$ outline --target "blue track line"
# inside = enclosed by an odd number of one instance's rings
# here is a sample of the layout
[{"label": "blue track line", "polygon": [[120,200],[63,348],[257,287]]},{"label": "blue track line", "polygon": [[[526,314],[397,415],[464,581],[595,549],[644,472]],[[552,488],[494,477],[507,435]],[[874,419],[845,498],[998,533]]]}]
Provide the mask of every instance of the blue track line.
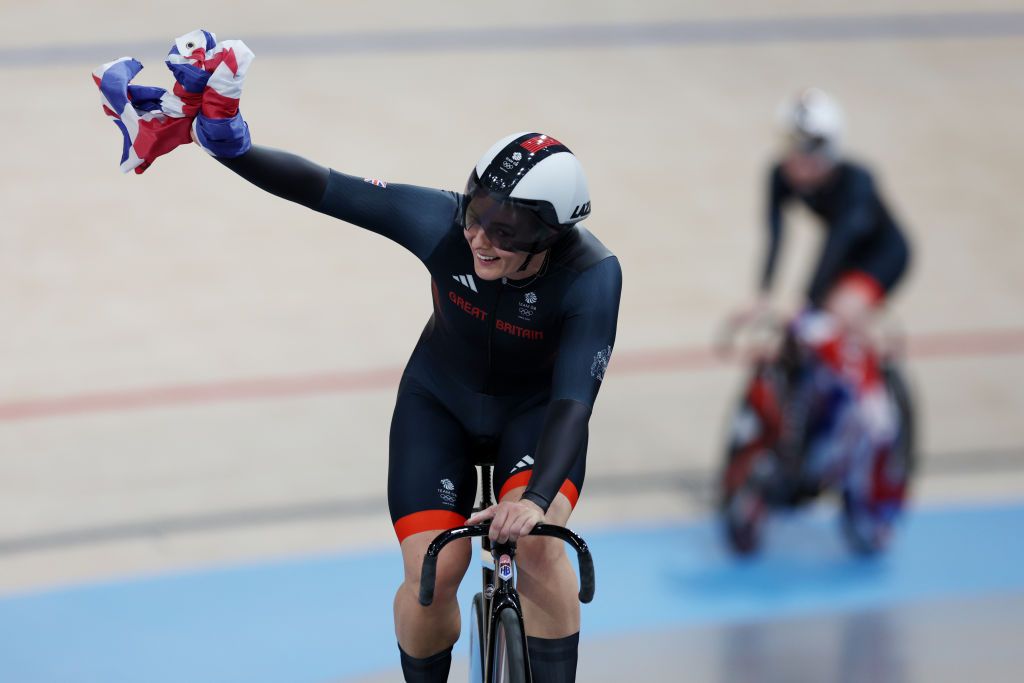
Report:
[{"label": "blue track line", "polygon": [[[341,554],[82,586],[0,599],[0,680],[27,683],[156,683],[169,682],[324,683],[395,667],[397,659],[391,621],[391,599],[402,569],[397,548],[364,554]],[[1024,504],[926,510],[917,511],[900,531],[890,555],[870,562],[849,556],[842,545],[832,515],[805,515],[777,521],[770,530],[766,553],[753,561],[735,562],[725,551],[711,522],[584,532],[595,554],[598,588],[595,602],[584,608],[584,638],[681,626],[776,619],[781,617],[853,610],[954,597],[988,596],[1024,591]],[[473,574],[461,590],[464,605],[476,589]]]},{"label": "blue track line", "polygon": [[[581,24],[475,27],[402,31],[349,32],[314,34],[245,36],[246,43],[262,58],[287,56],[507,52],[676,46],[895,40],[982,39],[1024,37],[1024,11],[897,14],[670,21],[645,23]],[[126,55],[148,57],[170,40],[160,40],[82,44],[56,44],[0,49],[0,68],[21,68],[65,64],[86,64],[92,66]]]}]

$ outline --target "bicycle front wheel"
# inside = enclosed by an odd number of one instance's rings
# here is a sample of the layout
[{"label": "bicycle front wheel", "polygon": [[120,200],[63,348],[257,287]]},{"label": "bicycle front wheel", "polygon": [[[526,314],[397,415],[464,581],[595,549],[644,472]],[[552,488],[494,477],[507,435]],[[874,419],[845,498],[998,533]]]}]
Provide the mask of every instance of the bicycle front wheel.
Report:
[{"label": "bicycle front wheel", "polygon": [[470,683],[484,683],[484,656],[486,643],[484,630],[483,597],[481,593],[477,593],[473,598],[470,617],[470,656],[469,679]]},{"label": "bicycle front wheel", "polygon": [[491,672],[491,680],[495,683],[526,683],[526,653],[524,647],[525,641],[522,630],[522,624],[516,611],[508,608],[501,611],[495,624],[495,645],[490,668]]}]

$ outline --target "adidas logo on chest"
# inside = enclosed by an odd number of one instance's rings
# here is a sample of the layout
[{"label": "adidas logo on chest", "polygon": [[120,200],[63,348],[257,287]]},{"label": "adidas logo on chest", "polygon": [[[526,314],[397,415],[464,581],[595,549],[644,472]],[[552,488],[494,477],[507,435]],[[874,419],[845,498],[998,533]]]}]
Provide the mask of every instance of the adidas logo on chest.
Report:
[{"label": "adidas logo on chest", "polygon": [[465,275],[454,275],[452,276],[455,281],[460,283],[474,292],[478,292],[475,280],[473,274],[467,274]]}]

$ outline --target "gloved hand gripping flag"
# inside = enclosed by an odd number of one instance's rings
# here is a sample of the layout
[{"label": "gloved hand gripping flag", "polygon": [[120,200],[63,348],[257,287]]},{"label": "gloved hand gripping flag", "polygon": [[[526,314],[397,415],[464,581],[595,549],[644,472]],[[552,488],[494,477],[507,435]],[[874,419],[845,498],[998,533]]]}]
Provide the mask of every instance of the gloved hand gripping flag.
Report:
[{"label": "gloved hand gripping flag", "polygon": [[159,157],[180,145],[189,143],[194,119],[204,117],[207,123],[198,127],[197,136],[205,150],[218,156],[237,156],[247,151],[250,145],[247,126],[238,112],[238,103],[245,76],[254,55],[242,41],[231,40],[218,43],[213,33],[197,30],[176,39],[165,62],[177,81],[171,93],[162,88],[131,85],[131,81],[144,67],[137,60],[125,57],[98,67],[92,75],[99,88],[104,111],[121,130],[124,142],[120,166],[122,171],[142,173]]}]

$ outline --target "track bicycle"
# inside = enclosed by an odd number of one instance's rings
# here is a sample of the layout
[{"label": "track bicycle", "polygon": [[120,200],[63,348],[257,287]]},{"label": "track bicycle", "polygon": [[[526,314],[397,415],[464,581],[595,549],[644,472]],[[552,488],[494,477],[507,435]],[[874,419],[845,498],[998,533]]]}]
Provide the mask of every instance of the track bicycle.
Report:
[{"label": "track bicycle", "polygon": [[882,378],[897,427],[890,447],[876,456],[870,473],[875,500],[869,508],[850,491],[851,455],[842,451],[823,472],[810,469],[808,455],[813,441],[827,430],[835,399],[814,380],[824,371],[814,352],[800,344],[791,326],[770,315],[759,320],[760,346],[752,355],[752,369],[731,418],[723,468],[719,484],[719,509],[728,543],[741,556],[755,552],[760,546],[764,520],[771,511],[798,508],[829,492],[838,494],[841,501],[841,526],[846,543],[856,554],[869,555],[885,550],[905,502],[916,465],[914,404],[899,362],[902,340],[878,343]]}]

